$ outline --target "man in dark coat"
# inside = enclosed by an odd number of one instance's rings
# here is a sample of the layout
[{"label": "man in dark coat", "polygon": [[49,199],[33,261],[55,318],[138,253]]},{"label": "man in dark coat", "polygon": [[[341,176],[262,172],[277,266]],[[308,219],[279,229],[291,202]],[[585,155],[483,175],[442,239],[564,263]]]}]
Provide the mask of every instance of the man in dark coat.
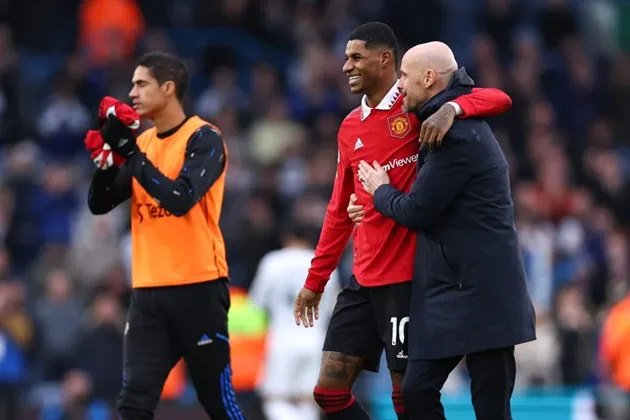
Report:
[{"label": "man in dark coat", "polygon": [[[523,263],[515,228],[507,162],[489,126],[481,119],[457,119],[439,147],[430,153],[426,146],[420,151],[418,176],[410,191],[406,194],[389,185],[387,172],[376,162],[371,166],[362,161],[359,173],[365,188],[374,195],[374,204],[377,211],[406,227],[419,231],[409,331],[409,365],[404,379],[402,393],[411,419],[445,419],[439,393],[448,376],[465,355],[471,378],[472,399],[477,419],[511,420],[510,402],[515,380],[514,345],[535,340],[535,313],[528,293]],[[407,110],[416,112],[421,121],[442,105],[472,89],[473,83],[463,68],[459,69],[450,48],[443,43],[433,42],[414,47],[403,57],[400,84]]]}]

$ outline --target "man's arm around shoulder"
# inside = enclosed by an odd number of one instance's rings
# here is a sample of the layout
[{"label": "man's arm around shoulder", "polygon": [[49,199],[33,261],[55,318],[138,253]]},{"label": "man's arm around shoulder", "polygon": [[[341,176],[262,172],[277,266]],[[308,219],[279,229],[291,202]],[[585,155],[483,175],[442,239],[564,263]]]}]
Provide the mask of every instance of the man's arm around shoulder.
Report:
[{"label": "man's arm around shoulder", "polygon": [[390,184],[383,185],[376,189],[374,196],[374,206],[378,212],[404,226],[416,230],[421,230],[429,227],[437,221],[447,207],[462,189],[472,174],[471,140],[466,139],[464,130],[456,123],[442,146],[434,152],[427,153],[424,162],[412,187],[408,194],[402,193]]},{"label": "man's arm around shoulder", "polygon": [[504,113],[510,109],[512,105],[512,99],[506,93],[499,89],[493,88],[472,88],[472,94],[464,95],[452,101],[460,107],[460,111],[457,115],[461,118],[484,117],[490,117],[499,115]]}]

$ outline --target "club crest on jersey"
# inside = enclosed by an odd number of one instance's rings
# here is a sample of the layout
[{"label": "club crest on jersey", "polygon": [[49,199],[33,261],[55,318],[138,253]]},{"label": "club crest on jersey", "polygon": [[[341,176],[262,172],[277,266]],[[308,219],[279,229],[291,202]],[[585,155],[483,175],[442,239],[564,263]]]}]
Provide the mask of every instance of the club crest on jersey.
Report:
[{"label": "club crest on jersey", "polygon": [[390,133],[392,137],[403,138],[410,132],[411,128],[411,123],[409,117],[407,113],[402,113],[387,118]]}]

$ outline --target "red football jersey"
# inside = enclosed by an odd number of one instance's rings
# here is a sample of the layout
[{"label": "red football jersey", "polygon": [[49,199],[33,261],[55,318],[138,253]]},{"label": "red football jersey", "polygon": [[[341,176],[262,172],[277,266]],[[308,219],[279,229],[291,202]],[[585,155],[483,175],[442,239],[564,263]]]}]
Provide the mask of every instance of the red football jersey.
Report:
[{"label": "red football jersey", "polygon": [[[347,208],[352,193],[356,193],[359,204],[364,206],[365,216],[362,222],[354,231],[354,257],[353,272],[360,285],[370,287],[410,281],[413,273],[417,233],[397,224],[376,211],[370,195],[366,192],[358,179],[358,165],[361,160],[371,163],[376,160],[388,173],[391,184],[401,191],[408,192],[416,177],[419,146],[419,134],[421,125],[414,113],[405,113],[402,109],[402,97],[396,84],[377,107],[370,109],[364,96],[361,106],[352,111],[343,121],[338,133],[338,166],[333,191],[318,244],[305,285],[310,290],[322,292],[331,274],[337,266],[353,230],[353,224],[348,215]],[[454,101],[460,106],[463,112],[462,117],[489,116],[505,112],[511,105],[511,99],[502,91],[495,89],[473,89],[473,93],[462,96]]]}]

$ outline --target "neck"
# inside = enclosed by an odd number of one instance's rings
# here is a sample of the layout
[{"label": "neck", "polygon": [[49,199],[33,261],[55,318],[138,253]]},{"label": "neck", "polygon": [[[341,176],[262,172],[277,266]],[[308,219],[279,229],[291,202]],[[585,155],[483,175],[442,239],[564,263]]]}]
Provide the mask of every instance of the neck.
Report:
[{"label": "neck", "polygon": [[397,73],[393,72],[389,77],[384,77],[380,87],[376,89],[375,88],[375,92],[370,94],[366,94],[367,100],[367,104],[372,108],[376,107],[380,103],[398,80]]},{"label": "neck", "polygon": [[285,243],[285,248],[296,249],[309,249],[311,248],[307,242],[302,240],[290,239],[292,240],[287,240]]},{"label": "neck", "polygon": [[431,97],[435,96],[443,91],[448,85],[448,80],[442,80],[434,86],[432,88],[431,93]]},{"label": "neck", "polygon": [[435,96],[442,92],[448,85],[448,80],[444,81],[441,81],[432,86],[428,91],[428,95],[427,99],[420,104],[418,105],[418,109],[422,107],[423,106]]},{"label": "neck", "polygon": [[182,123],[182,122],[186,117],[183,109],[179,103],[174,101],[165,107],[156,117],[152,118],[155,127],[158,133],[162,133],[172,129],[173,128]]}]

